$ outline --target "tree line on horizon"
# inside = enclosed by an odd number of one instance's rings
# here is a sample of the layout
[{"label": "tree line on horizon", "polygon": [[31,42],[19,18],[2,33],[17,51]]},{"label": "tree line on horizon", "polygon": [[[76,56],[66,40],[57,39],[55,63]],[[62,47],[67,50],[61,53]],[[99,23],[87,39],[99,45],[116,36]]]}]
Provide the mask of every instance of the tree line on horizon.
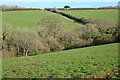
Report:
[{"label": "tree line on horizon", "polygon": [[[30,8],[20,7],[16,5],[12,6],[8,5],[0,5],[0,11],[9,11],[22,10],[43,10],[40,8],[31,8],[33,7]],[[90,10],[88,9],[92,10],[93,9],[93,10],[100,9],[118,9],[120,7],[118,6],[108,6],[95,8],[77,8],[73,8],[68,5],[66,5],[62,8],[56,8],[59,10]],[[44,8],[44,10],[49,9],[55,9],[53,8]]]}]

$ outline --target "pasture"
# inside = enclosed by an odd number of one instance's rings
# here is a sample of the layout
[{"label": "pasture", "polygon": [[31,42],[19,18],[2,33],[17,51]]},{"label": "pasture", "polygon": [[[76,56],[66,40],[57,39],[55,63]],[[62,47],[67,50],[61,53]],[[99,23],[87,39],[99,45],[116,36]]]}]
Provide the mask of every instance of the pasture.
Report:
[{"label": "pasture", "polygon": [[89,77],[105,78],[109,73],[109,77],[115,78],[117,77],[117,73],[111,72],[118,69],[118,44],[120,44],[120,43],[115,43],[113,44],[109,44],[105,45],[95,46],[84,48],[74,49],[65,51],[55,52],[47,54],[33,56],[27,57],[3,58],[3,64],[2,68],[3,75],[2,73],[3,78],[40,78],[91,78]]},{"label": "pasture", "polygon": [[[13,30],[19,29],[23,30],[27,30],[36,31],[39,24],[44,17],[44,16],[49,15],[54,15],[61,16],[63,19],[65,25],[65,29],[70,30],[71,30],[75,27],[73,26],[81,25],[77,23],[72,20],[62,16],[48,11],[38,10],[32,10],[30,11],[17,11],[3,12],[2,15],[2,20],[3,24],[7,24],[6,23],[11,25],[12,27],[13,25]],[[59,10],[65,13],[70,14],[72,15],[80,18],[81,17],[85,17],[93,19],[109,20],[112,20],[117,21],[118,17],[117,19],[118,15],[117,16],[118,12],[117,10]]]},{"label": "pasture", "polygon": [[113,20],[117,21],[118,19],[118,10],[113,10],[115,9],[111,10],[113,9],[109,10],[60,10],[65,13],[70,14],[72,15],[80,18],[81,17],[85,17],[93,19],[107,20]]},{"label": "pasture", "polygon": [[[17,11],[3,12],[2,15],[2,22],[6,24],[7,22],[7,24],[11,24],[13,26],[13,30],[19,29],[28,30],[35,31],[37,28],[39,24],[44,17],[48,15],[54,15],[61,16],[48,11],[44,11],[40,10],[41,11],[37,10],[32,10],[30,11]],[[63,18],[65,26],[66,29],[70,29],[73,28],[74,25],[78,23],[73,23],[75,22],[71,20],[62,16],[61,17]]]}]

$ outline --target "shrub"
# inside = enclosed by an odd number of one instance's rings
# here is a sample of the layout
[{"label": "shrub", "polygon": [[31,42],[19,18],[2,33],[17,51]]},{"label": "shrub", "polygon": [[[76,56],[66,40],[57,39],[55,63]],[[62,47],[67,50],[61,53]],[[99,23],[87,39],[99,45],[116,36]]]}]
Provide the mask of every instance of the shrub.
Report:
[{"label": "shrub", "polygon": [[61,37],[60,42],[60,44],[61,42],[63,46],[64,44],[64,49],[70,49],[74,48],[79,47],[81,46],[80,41],[78,36],[75,32],[71,31],[72,32],[67,32]]},{"label": "shrub", "polygon": [[93,44],[93,39],[87,39],[89,40],[84,39],[80,39],[81,47],[85,47],[89,46]]},{"label": "shrub", "polygon": [[[96,28],[98,29],[101,34],[101,36],[97,37],[94,41],[95,44],[101,44],[114,42],[118,41],[119,38],[118,37],[119,32],[118,23],[114,21],[106,20],[97,20],[93,23],[96,24]],[[117,40],[116,41],[116,39],[117,39]]]},{"label": "shrub", "polygon": [[107,27],[106,34],[110,34],[116,38],[115,40],[116,42],[120,42],[120,28],[117,24],[116,26],[108,28]]},{"label": "shrub", "polygon": [[96,20],[90,20],[94,22],[90,23],[89,23],[84,26],[81,26],[75,27],[74,31],[80,36],[78,37],[84,41],[84,40],[87,41],[83,43],[87,43],[88,41],[89,45],[93,45],[94,43],[94,45],[99,44],[109,43],[119,41],[119,31],[118,24],[117,23],[113,21],[109,21],[105,20],[106,21]]},{"label": "shrub", "polygon": [[3,22],[2,25],[2,30],[3,40],[4,40],[8,38],[11,32],[12,26],[12,25],[6,22]]},{"label": "shrub", "polygon": [[60,42],[60,37],[63,35],[64,31],[64,25],[63,18],[61,16],[57,15],[48,15],[44,17],[42,21],[40,27],[39,25],[38,33],[39,37],[43,39],[44,41],[43,42],[47,44],[47,47],[45,47],[49,49],[46,49],[49,51],[47,52],[52,51],[56,51],[63,50],[63,47]]},{"label": "shrub", "polygon": [[80,20],[85,24],[93,23],[95,21],[93,19],[86,17],[81,17]]},{"label": "shrub", "polygon": [[8,48],[6,49],[10,50],[10,44],[8,40],[10,36],[11,32],[12,27],[11,29],[11,27],[12,25],[8,23],[4,22],[2,24],[2,41],[3,39],[2,44],[2,49]]},{"label": "shrub", "polygon": [[[40,31],[38,31],[39,35],[41,34],[42,35],[46,34],[46,35],[50,36],[57,37],[64,31],[65,24],[64,23],[64,18],[58,15],[52,14],[53,15],[48,15],[44,17],[40,23],[39,27],[38,27]],[[43,34],[42,33],[43,31]]]},{"label": "shrub", "polygon": [[56,38],[51,37],[47,37],[44,39],[46,43],[47,43],[50,50],[51,51],[60,51],[64,49],[65,48],[61,45],[62,44],[58,42]]},{"label": "shrub", "polygon": [[32,55],[43,52],[44,51],[42,51],[44,47],[38,36],[35,34],[30,32],[18,31],[14,31],[16,32],[12,32],[10,36],[10,40],[9,38],[8,43],[10,43],[10,44],[14,49],[15,47],[16,53],[16,55],[19,56],[25,56]]},{"label": "shrub", "polygon": [[119,42],[120,42],[120,26],[118,26],[118,28],[116,30],[114,34],[116,38],[116,41]]},{"label": "shrub", "polygon": [[94,24],[88,24],[85,26],[79,26],[75,27],[73,31],[77,33],[79,36],[79,38],[88,40],[89,39],[93,39],[101,35],[100,33]]},{"label": "shrub", "polygon": [[94,24],[96,24],[96,28],[98,28],[98,30],[102,33],[100,34],[108,33],[109,34],[114,33],[114,30],[111,29],[116,29],[114,28],[118,27],[118,23],[114,21],[110,20],[95,20]]},{"label": "shrub", "polygon": [[113,34],[103,34],[103,35],[95,39],[94,40],[93,42],[95,45],[108,43],[115,42],[115,37],[111,35]]}]

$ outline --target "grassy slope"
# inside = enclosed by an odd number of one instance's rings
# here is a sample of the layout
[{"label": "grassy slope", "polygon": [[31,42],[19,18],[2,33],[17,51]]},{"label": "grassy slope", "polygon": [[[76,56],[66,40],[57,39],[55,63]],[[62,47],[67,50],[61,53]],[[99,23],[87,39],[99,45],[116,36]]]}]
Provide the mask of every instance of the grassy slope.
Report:
[{"label": "grassy slope", "polygon": [[[21,29],[30,28],[28,29],[33,30],[38,29],[36,27],[38,26],[38,22],[42,21],[40,20],[44,18],[43,17],[47,15],[51,14],[55,15],[53,13],[46,11],[41,11],[43,10],[39,11],[37,10],[33,10],[31,11],[18,11],[4,12],[2,14],[2,18],[3,22],[5,22],[6,24],[6,22],[11,24],[14,28],[14,29],[19,28],[17,29]],[[64,20],[67,29],[71,29],[75,23],[71,20],[64,17],[63,17],[65,21]]]},{"label": "grassy slope", "polygon": [[73,15],[77,17],[86,17],[94,19],[100,19],[103,20],[101,19],[113,20],[117,21],[118,19],[118,10],[63,10],[61,11],[72,15]]},{"label": "grassy slope", "polygon": [[[34,31],[38,28],[35,27],[37,27],[37,23],[41,21],[41,20],[44,16],[49,14],[53,14],[53,13],[46,11],[41,11],[43,10],[39,11],[37,10],[33,10],[31,11],[20,11],[4,12],[2,14],[2,19],[3,23],[6,22],[11,24],[14,28],[16,31],[16,28],[21,29],[29,29]],[[64,10],[63,12],[74,15],[74,16],[79,17],[89,17],[95,19],[101,19],[116,20],[117,22],[117,16],[118,18],[117,14],[117,10],[73,10],[75,11],[71,10]],[[64,20],[66,27],[66,29],[71,29],[78,23],[76,23],[73,21],[67,18],[63,17],[65,21]]]},{"label": "grassy slope", "polygon": [[66,51],[56,52],[48,54],[34,56],[28,57],[10,58],[4,58],[3,61],[3,70],[2,68],[3,73],[3,77],[39,77],[72,77],[76,76],[77,77],[84,76],[92,74],[102,73],[106,71],[112,70],[113,69],[117,69],[118,61],[118,43],[113,43],[115,44],[109,44],[105,45],[95,46],[84,48],[75,49]]}]

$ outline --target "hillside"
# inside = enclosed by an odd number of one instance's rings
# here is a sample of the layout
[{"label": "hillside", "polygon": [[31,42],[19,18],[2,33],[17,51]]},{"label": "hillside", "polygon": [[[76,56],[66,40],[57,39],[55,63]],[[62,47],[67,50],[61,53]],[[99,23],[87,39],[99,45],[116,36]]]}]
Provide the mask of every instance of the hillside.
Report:
[{"label": "hillside", "polygon": [[[31,10],[27,11],[28,10],[24,11],[15,11],[3,12],[2,14],[2,18],[3,24],[7,24],[6,23],[11,25],[13,28],[13,30],[20,29],[26,30],[25,29],[29,30],[36,31],[37,28],[39,23],[40,23],[45,16],[50,15],[56,15],[62,17],[65,25],[65,27],[67,30],[71,30],[75,27],[73,26],[77,26],[78,24],[78,23],[72,20],[67,18],[60,15],[58,15],[48,11],[36,10]],[[117,16],[118,18],[118,11],[116,10],[60,10],[60,11],[65,13],[70,14],[79,18],[84,17],[90,18],[93,19],[108,20],[113,20],[117,21],[118,20]]]},{"label": "hillside", "polygon": [[118,10],[110,9],[112,10],[60,10],[65,13],[70,14],[72,15],[80,18],[81,17],[85,17],[93,19],[107,20],[113,20],[117,21],[118,19]]},{"label": "hillside", "polygon": [[13,28],[13,30],[20,29],[24,29],[22,30],[28,29],[34,31],[36,31],[38,26],[41,25],[39,23],[41,22],[44,17],[49,15],[56,16],[57,18],[57,16],[62,18],[64,22],[65,26],[65,28],[69,30],[70,29],[72,29],[74,25],[78,24],[73,22],[75,21],[71,21],[73,20],[67,18],[53,13],[48,11],[36,10],[32,10],[26,11],[28,10],[24,11],[13,11],[3,12],[2,14],[2,18],[3,24],[7,24],[6,23],[11,25]]},{"label": "hillside", "polygon": [[116,73],[113,72],[118,69],[118,44],[120,44],[120,43],[115,43],[113,44],[109,44],[97,46],[88,47],[84,48],[75,49],[64,51],[51,53],[40,55],[33,56],[27,57],[4,58],[3,61],[2,72],[3,70],[3,78],[36,78],[40,77],[45,78],[75,78],[80,77],[78,78],[87,77],[93,77],[102,78],[107,76],[114,78],[118,77],[117,76]]}]

